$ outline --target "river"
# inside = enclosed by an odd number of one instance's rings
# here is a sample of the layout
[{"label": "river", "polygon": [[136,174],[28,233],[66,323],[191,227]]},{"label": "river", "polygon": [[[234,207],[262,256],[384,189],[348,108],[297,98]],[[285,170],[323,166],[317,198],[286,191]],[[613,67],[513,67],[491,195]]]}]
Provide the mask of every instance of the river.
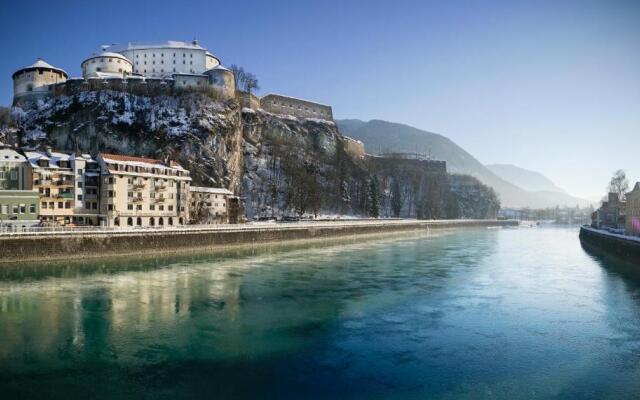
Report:
[{"label": "river", "polygon": [[139,261],[96,261],[80,266],[45,267],[25,266],[0,275],[0,398],[334,398],[501,399],[637,399],[640,395],[640,267],[580,246],[577,228],[542,227],[511,229],[476,229],[430,234],[415,234],[333,245],[313,245],[251,254],[203,255]]}]

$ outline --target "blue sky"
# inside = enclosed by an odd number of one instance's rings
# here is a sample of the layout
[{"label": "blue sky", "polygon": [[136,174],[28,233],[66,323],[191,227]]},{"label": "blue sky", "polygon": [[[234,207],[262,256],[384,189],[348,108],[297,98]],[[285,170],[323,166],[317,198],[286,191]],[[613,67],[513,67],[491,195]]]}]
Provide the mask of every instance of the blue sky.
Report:
[{"label": "blue sky", "polygon": [[0,104],[9,105],[12,95],[11,72],[41,57],[75,76],[80,75],[80,62],[103,44],[166,39],[189,40],[195,37],[228,65],[239,64],[258,75],[264,93],[277,92],[333,104],[335,118],[386,119],[446,135],[484,163],[509,163],[542,172],[573,194],[588,197],[600,196],[613,170],[623,168],[633,180],[640,180],[640,1],[391,1],[183,1],[25,2],[0,0],[0,35],[4,48],[0,71]]}]

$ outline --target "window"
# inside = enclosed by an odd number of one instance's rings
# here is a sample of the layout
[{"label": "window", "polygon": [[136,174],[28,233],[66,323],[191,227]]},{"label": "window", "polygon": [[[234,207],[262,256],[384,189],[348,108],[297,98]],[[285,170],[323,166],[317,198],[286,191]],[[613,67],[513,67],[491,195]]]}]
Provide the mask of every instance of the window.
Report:
[{"label": "window", "polygon": [[168,211],[173,211],[173,205],[169,205],[168,207]]},{"label": "window", "polygon": [[78,201],[82,201],[83,199],[83,195],[79,194],[78,196],[77,194],[77,199]]},{"label": "window", "polygon": [[66,203],[65,201],[65,207],[66,209],[70,209],[71,207],[71,202],[67,201]]},{"label": "window", "polygon": [[58,208],[61,209],[63,208],[63,202],[58,202]]},{"label": "window", "polygon": [[159,211],[164,211],[164,206],[163,205],[159,205]]},{"label": "window", "polygon": [[36,212],[36,204],[30,204],[29,208],[29,212],[33,214],[37,213]]},{"label": "window", "polygon": [[142,209],[142,204],[141,206],[140,204],[136,206],[136,210],[141,211]]},{"label": "window", "polygon": [[128,210],[133,210],[133,205],[132,204],[128,204]]},{"label": "window", "polygon": [[2,214],[6,214],[4,215],[8,214],[8,205],[2,205],[0,208],[0,213]]},{"label": "window", "polygon": [[14,214],[18,214],[19,210],[19,206],[17,205],[13,205],[12,208],[12,213]]},{"label": "window", "polygon": [[41,208],[47,208],[47,204],[46,202],[42,202],[41,204]]},{"label": "window", "polygon": [[155,205],[150,205],[149,208],[152,212],[153,211],[155,210]]},{"label": "window", "polygon": [[108,204],[107,206],[107,210],[109,211],[113,211],[113,204]]},{"label": "window", "polygon": [[82,188],[82,182],[77,182],[77,186],[78,188]]}]

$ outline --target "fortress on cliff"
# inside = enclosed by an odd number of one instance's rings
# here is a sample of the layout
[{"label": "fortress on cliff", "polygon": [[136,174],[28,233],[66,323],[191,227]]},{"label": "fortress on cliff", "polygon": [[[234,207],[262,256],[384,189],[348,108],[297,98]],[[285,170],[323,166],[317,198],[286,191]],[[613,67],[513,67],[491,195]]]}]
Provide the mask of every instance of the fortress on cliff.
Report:
[{"label": "fortress on cliff", "polygon": [[117,90],[144,86],[148,87],[185,89],[186,90],[213,90],[223,97],[231,98],[236,97],[240,98],[244,107],[257,108],[276,114],[283,114],[303,118],[312,118],[333,121],[332,107],[314,102],[276,94],[268,94],[261,98],[251,94],[237,92],[234,73],[222,65],[219,58],[200,45],[196,39],[191,42],[177,41],[169,41],[154,43],[131,43],[102,46],[101,51],[90,56],[81,63],[82,77],[70,78],[67,72],[40,59],[33,64],[17,70],[12,76],[14,84],[14,105],[19,105],[44,99],[55,94],[91,88],[101,85],[105,88]]}]

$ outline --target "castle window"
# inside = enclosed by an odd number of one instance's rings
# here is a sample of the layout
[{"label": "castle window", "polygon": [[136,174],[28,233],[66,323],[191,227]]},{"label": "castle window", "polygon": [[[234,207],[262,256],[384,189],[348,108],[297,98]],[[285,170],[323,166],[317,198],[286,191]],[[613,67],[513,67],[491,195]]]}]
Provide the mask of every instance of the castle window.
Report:
[{"label": "castle window", "polygon": [[138,56],[140,55],[136,54],[136,58],[140,57]]},{"label": "castle window", "polygon": [[151,63],[154,65],[155,65],[155,60]]},{"label": "castle window", "polygon": [[187,63],[185,62],[187,61],[183,60],[183,65]]},{"label": "castle window", "polygon": [[174,59],[173,62],[174,66],[176,63],[176,61]]},{"label": "castle window", "polygon": [[39,75],[43,75],[43,71],[41,70],[39,70]]},{"label": "castle window", "polygon": [[118,72],[122,72],[122,68],[120,68],[119,67]]},{"label": "castle window", "polygon": [[144,56],[145,59],[147,56],[146,52],[143,56]]},{"label": "castle window", "polygon": [[177,69],[173,68],[173,72],[176,72],[176,70]]},{"label": "castle window", "polygon": [[108,61],[111,62],[112,62],[112,59],[110,57]]},{"label": "castle window", "polygon": [[121,63],[121,59],[120,61],[118,58],[117,63]]},{"label": "castle window", "polygon": [[155,55],[157,54],[153,53],[152,56],[153,57],[155,58]]}]

